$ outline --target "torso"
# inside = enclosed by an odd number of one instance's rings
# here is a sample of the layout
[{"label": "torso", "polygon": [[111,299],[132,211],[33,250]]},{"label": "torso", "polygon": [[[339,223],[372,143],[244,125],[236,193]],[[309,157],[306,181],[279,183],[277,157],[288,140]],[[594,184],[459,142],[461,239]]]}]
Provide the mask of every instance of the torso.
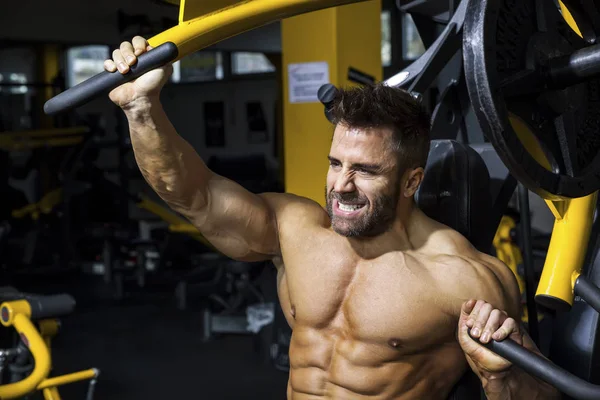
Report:
[{"label": "torso", "polygon": [[[280,302],[287,320],[293,330],[290,348],[290,376],[288,386],[288,399],[355,399],[359,398],[380,399],[445,399],[467,367],[464,355],[454,336],[459,316],[447,309],[444,289],[436,277],[445,266],[435,261],[437,251],[429,245],[421,245],[417,252],[413,249],[387,252],[371,259],[364,259],[356,255],[346,238],[336,234],[326,224],[326,214],[317,218],[307,218],[305,223],[280,224],[280,242],[282,258],[274,260],[279,272],[278,287]],[[440,250],[449,248],[438,242]]]}]

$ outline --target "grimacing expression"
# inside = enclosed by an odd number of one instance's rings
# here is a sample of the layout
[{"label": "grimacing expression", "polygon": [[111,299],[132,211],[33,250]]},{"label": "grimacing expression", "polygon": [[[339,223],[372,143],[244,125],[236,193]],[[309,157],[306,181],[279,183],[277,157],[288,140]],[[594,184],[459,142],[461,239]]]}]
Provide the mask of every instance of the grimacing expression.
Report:
[{"label": "grimacing expression", "polygon": [[396,211],[401,191],[401,181],[397,155],[392,146],[392,130],[385,128],[357,129],[338,124],[335,129],[329,156],[330,165],[327,176],[326,197],[326,208],[331,220],[332,227],[338,234],[348,237],[367,237],[382,234],[390,228],[396,216]]}]

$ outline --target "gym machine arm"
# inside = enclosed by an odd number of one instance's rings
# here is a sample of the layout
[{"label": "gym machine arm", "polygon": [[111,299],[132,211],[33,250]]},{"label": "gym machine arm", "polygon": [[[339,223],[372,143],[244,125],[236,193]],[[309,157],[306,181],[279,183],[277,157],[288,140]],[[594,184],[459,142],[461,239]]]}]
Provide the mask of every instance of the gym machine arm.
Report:
[{"label": "gym machine arm", "polygon": [[[576,399],[585,400],[594,400],[600,398],[600,385],[594,385],[578,377],[559,367],[555,364],[541,356],[528,350],[511,340],[505,340],[500,342],[496,341],[492,341],[483,345],[490,350],[510,361],[515,365],[532,375],[550,384],[558,389],[562,392]],[[600,295],[600,291],[596,288],[596,296]]]},{"label": "gym machine arm", "polygon": [[51,368],[51,357],[48,345],[32,321],[59,317],[70,313],[74,310],[75,301],[71,296],[63,294],[48,296],[42,296],[19,293],[14,293],[15,300],[7,301],[0,305],[0,322],[6,327],[14,327],[23,342],[29,349],[34,359],[34,369],[26,378],[18,382],[0,385],[0,399],[7,399],[19,398],[38,390],[43,390],[45,399],[60,399],[56,387],[83,380],[90,380],[90,391],[88,391],[88,399],[91,399],[92,389],[99,374],[98,370],[94,368],[54,377],[48,378]]},{"label": "gym machine arm", "polygon": [[[364,0],[255,0],[250,2],[238,0],[234,5],[184,22],[181,17],[178,25],[149,39],[149,43],[154,49],[140,56],[137,62],[127,74],[103,72],[63,92],[47,101],[44,106],[44,112],[50,116],[84,104],[102,93],[106,93],[122,84],[133,80],[150,70],[180,59],[187,55],[225,39],[281,19],[309,12],[336,6],[364,1]],[[186,0],[181,0],[180,15],[183,16],[186,8]],[[193,8],[194,1],[187,1],[188,8]]]}]

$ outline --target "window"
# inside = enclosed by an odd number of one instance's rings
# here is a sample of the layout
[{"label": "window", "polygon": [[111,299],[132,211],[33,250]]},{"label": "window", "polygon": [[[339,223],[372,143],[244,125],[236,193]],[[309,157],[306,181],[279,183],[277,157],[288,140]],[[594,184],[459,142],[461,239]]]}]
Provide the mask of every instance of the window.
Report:
[{"label": "window", "polygon": [[35,67],[37,62],[37,58],[33,47],[8,47],[0,49],[0,93],[7,94],[24,94],[28,93],[35,94],[35,89],[26,85],[35,80]]},{"label": "window", "polygon": [[74,86],[104,71],[104,61],[109,58],[110,50],[108,46],[98,45],[90,45],[88,46],[72,47],[67,50],[67,70],[66,85],[70,87]]},{"label": "window", "polygon": [[409,13],[404,13],[402,18],[403,40],[403,59],[408,60],[414,60],[421,56],[425,52],[425,48],[423,43],[421,39],[416,26],[412,18]]},{"label": "window", "polygon": [[244,52],[234,52],[232,55],[232,71],[234,75],[239,75],[274,72],[275,68],[273,65],[263,53]]},{"label": "window", "polygon": [[382,67],[389,67],[392,62],[392,56],[391,33],[391,12],[388,10],[386,10],[381,12],[381,51]]},{"label": "window", "polygon": [[[0,87],[0,92],[4,90],[9,93],[16,94],[23,94],[28,92],[27,81],[27,76],[23,73],[18,73],[12,72],[10,73],[0,74],[0,84],[5,83],[7,87],[4,88]],[[23,84],[22,86],[17,84]]]},{"label": "window", "polygon": [[198,51],[187,56],[178,61],[173,64],[174,69],[172,77],[172,82],[178,83],[211,81],[223,79],[224,75],[223,66],[223,57],[221,52],[211,51]]}]

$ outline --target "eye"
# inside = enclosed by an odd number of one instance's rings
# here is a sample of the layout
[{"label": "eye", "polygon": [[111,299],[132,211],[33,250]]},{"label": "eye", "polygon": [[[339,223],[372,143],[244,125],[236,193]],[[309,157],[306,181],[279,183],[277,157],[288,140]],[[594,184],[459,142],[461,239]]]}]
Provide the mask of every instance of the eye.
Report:
[{"label": "eye", "polygon": [[339,167],[340,165],[340,163],[339,162],[334,160],[330,160],[330,166],[336,168],[334,167]]},{"label": "eye", "polygon": [[358,168],[356,171],[361,174],[365,175],[369,175],[370,176],[375,175],[375,172],[373,170],[362,168]]}]

